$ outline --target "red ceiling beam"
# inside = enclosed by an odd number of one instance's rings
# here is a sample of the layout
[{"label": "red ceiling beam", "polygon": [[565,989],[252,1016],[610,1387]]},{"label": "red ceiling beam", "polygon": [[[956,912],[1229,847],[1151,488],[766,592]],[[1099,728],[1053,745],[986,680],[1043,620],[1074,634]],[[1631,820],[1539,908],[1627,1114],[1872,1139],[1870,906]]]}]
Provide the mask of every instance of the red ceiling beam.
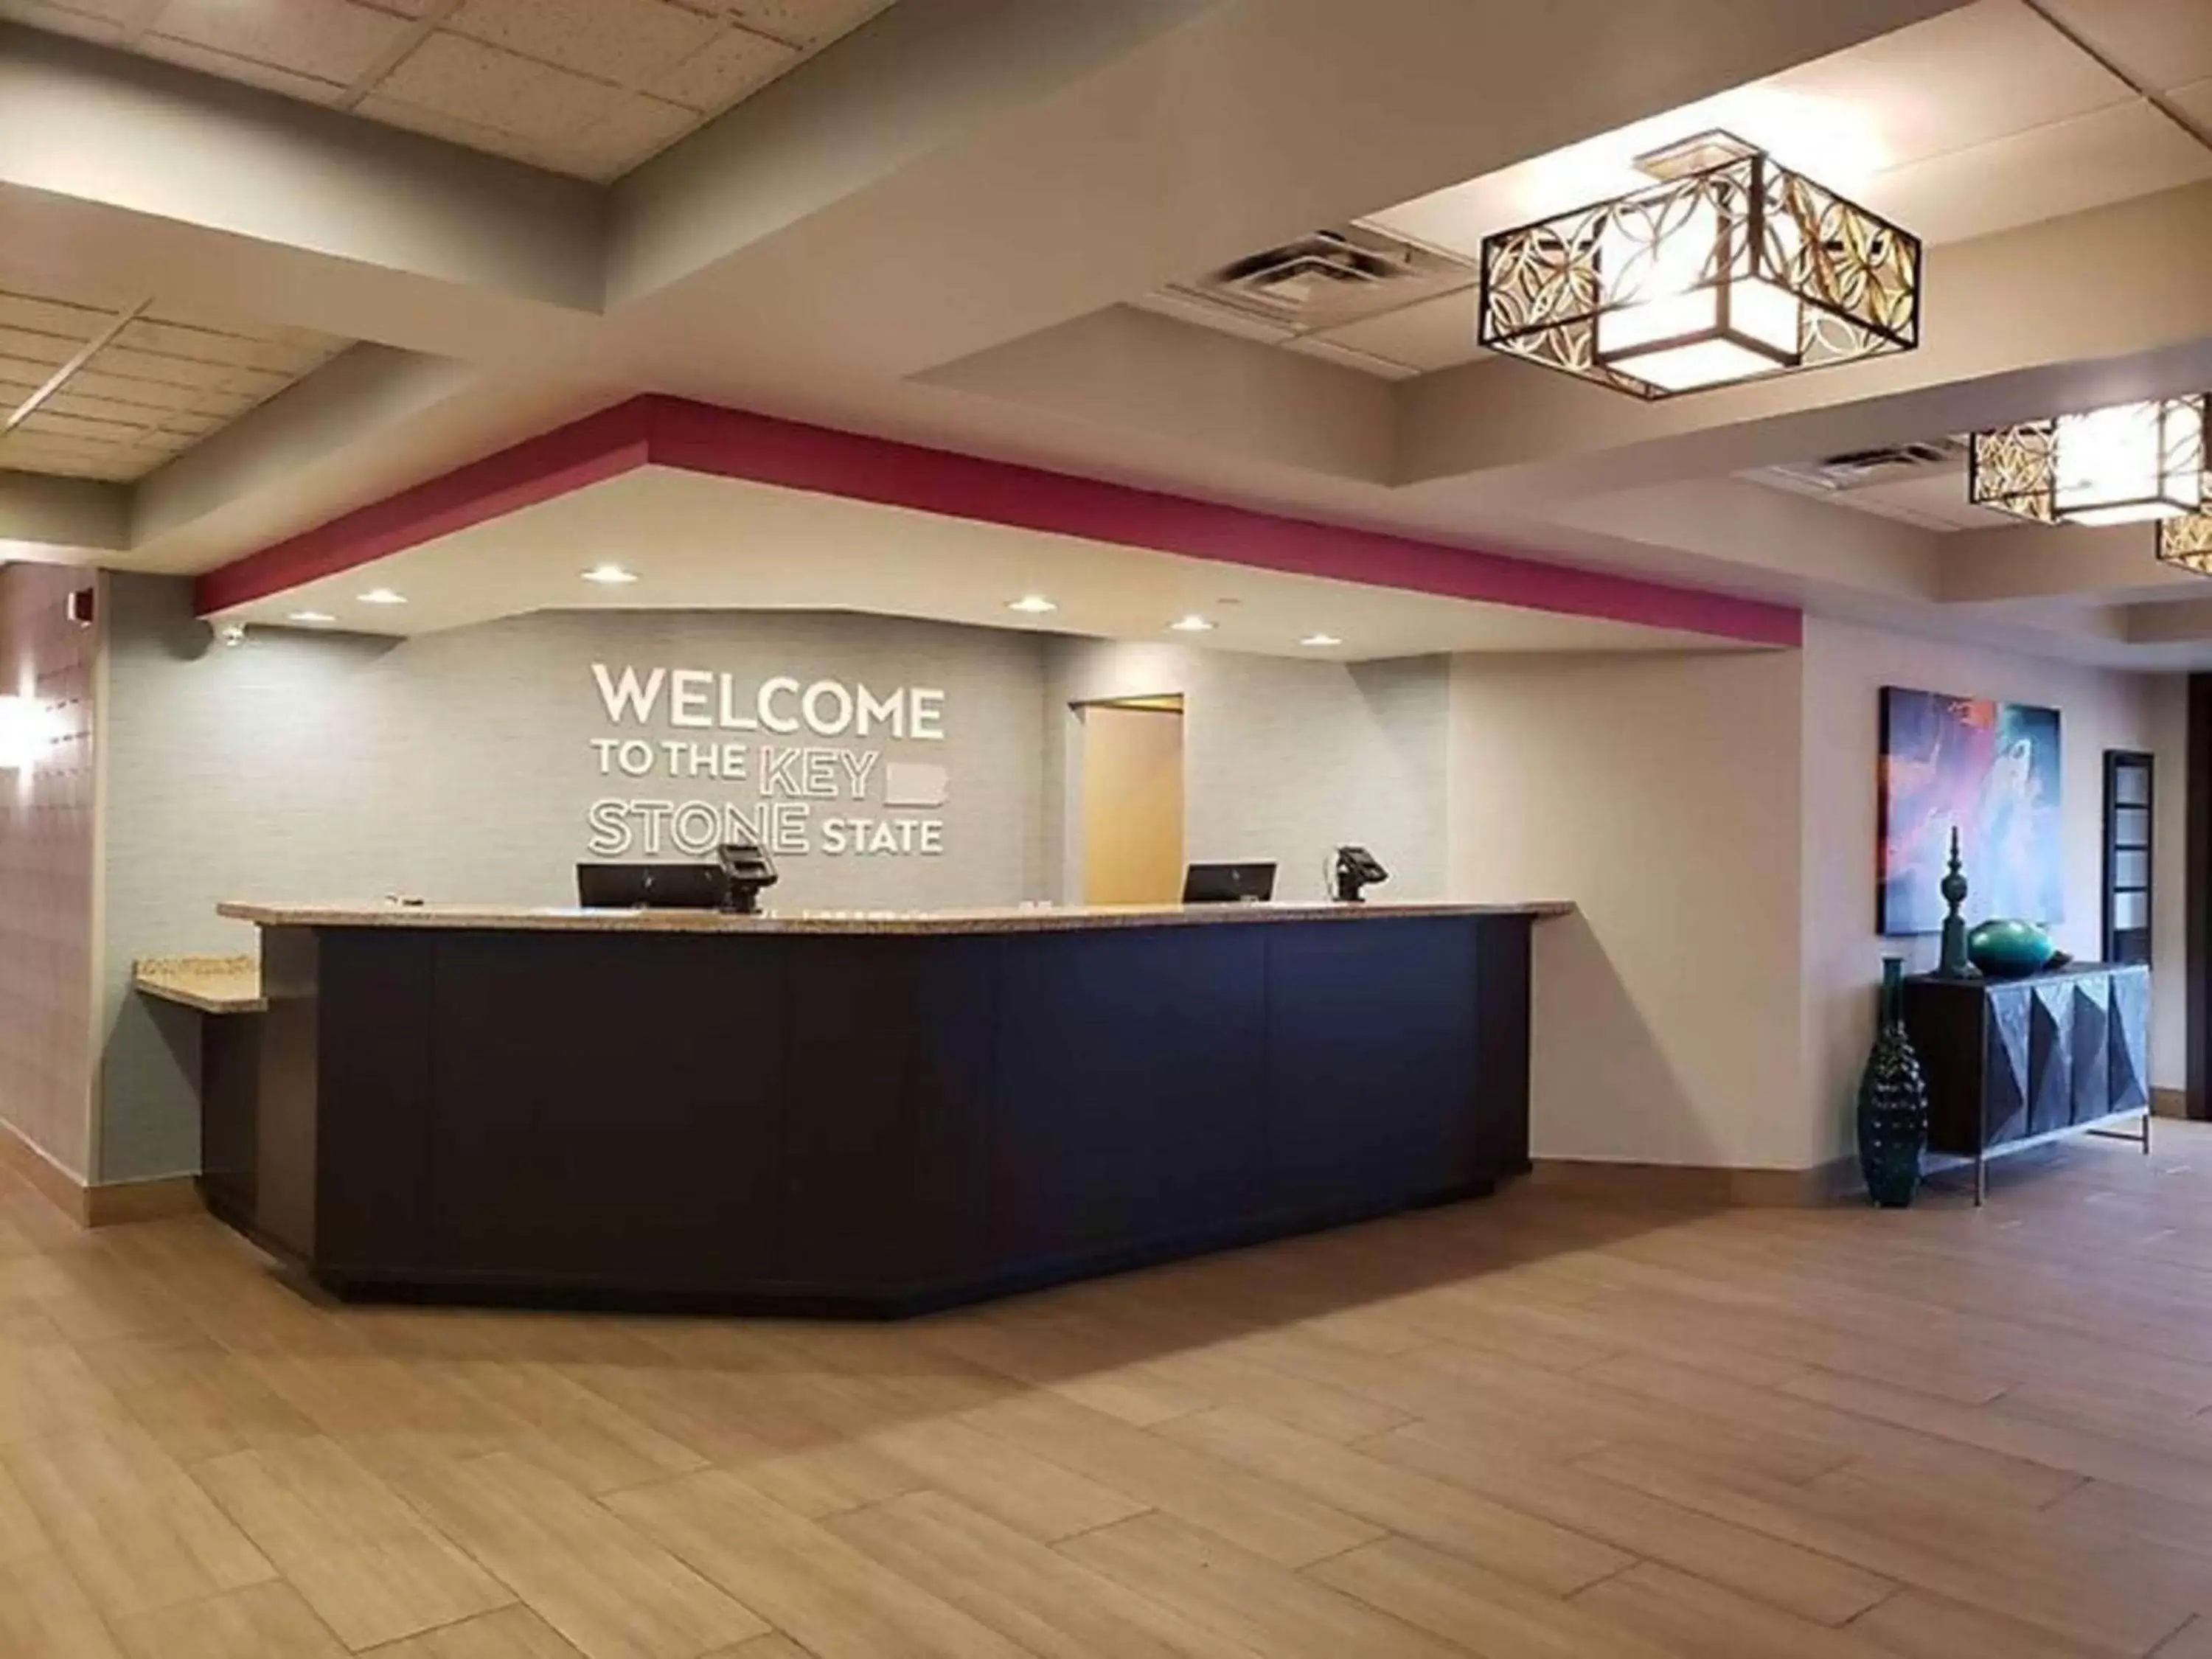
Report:
[{"label": "red ceiling beam", "polygon": [[1318,523],[648,394],[530,440],[211,571],[198,579],[195,606],[204,616],[247,604],[645,465],[653,465],[1224,562],[1558,613],[1598,617],[1764,645],[1796,646],[1802,639],[1801,613],[1784,605],[1401,536]]}]

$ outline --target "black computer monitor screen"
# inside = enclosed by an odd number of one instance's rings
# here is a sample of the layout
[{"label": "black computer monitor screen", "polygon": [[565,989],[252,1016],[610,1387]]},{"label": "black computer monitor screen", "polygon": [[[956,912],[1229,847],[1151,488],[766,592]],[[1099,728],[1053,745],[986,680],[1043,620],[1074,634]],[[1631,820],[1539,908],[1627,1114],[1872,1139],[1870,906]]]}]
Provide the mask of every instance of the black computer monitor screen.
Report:
[{"label": "black computer monitor screen", "polygon": [[718,865],[579,863],[576,867],[579,904],[585,908],[656,908],[713,909],[722,905],[728,881]]},{"label": "black computer monitor screen", "polygon": [[1187,867],[1182,902],[1188,903],[1264,902],[1272,899],[1277,866],[1273,861],[1194,864]]}]

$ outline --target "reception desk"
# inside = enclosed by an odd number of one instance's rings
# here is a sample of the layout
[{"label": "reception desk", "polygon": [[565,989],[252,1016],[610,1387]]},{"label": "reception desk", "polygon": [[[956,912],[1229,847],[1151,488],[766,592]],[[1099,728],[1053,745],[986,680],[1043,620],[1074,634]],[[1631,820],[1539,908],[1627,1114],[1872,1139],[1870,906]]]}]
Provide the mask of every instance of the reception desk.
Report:
[{"label": "reception desk", "polygon": [[1530,929],[1559,906],[1280,906],[730,917],[714,914],[226,904],[222,913],[261,927],[259,1001],[207,1050],[205,1191],[215,1210],[343,1295],[882,1315],[908,1312],[1483,1193],[1527,1167]]}]

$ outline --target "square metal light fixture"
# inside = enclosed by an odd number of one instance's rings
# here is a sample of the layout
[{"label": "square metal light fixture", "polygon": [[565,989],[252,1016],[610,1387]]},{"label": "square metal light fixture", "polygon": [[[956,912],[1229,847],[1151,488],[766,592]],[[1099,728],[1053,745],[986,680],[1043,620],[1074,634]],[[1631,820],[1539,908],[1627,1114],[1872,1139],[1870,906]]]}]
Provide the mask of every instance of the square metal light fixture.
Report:
[{"label": "square metal light fixture", "polygon": [[2103,526],[2177,518],[2196,513],[2205,503],[2204,473],[2207,458],[2207,398],[2202,395],[2130,403],[1974,434],[1970,452],[1968,501],[2039,522]]},{"label": "square metal light fixture", "polygon": [[1649,188],[1484,239],[1477,337],[1480,345],[1648,399],[1912,349],[1919,343],[1920,240],[1729,134],[1713,131],[1638,159],[1638,167],[1660,181]]},{"label": "square metal light fixture", "polygon": [[2157,557],[2162,562],[2205,576],[2212,576],[2212,515],[2199,513],[2163,520],[2157,525]]}]

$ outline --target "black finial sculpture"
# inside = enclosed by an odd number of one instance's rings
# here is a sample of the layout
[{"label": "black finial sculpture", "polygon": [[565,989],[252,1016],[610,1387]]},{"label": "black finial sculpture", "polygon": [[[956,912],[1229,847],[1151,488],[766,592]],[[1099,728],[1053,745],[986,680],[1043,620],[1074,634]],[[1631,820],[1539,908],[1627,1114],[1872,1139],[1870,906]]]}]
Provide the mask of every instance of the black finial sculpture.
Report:
[{"label": "black finial sculpture", "polygon": [[1938,888],[1948,911],[1942,924],[1938,975],[1948,978],[1972,978],[1979,974],[1969,957],[1967,930],[1960,912],[1970,889],[1962,871],[1959,830],[1954,824],[1950,835],[1948,871]]}]

